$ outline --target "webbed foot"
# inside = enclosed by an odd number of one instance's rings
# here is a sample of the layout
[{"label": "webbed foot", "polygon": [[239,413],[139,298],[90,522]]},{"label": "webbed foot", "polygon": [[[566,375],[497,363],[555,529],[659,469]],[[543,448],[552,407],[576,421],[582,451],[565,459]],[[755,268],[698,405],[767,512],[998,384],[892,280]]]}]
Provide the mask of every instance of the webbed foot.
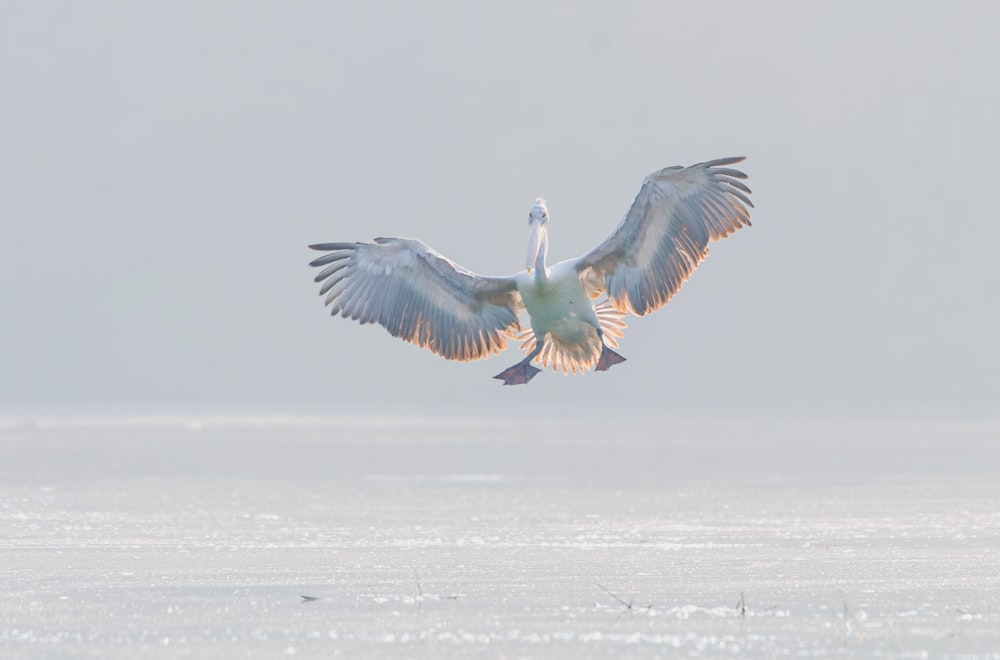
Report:
[{"label": "webbed foot", "polygon": [[614,365],[626,361],[626,358],[617,353],[606,346],[602,344],[602,350],[601,355],[595,367],[595,371],[605,371],[609,369]]},{"label": "webbed foot", "polygon": [[541,370],[530,365],[530,357],[505,370],[493,378],[504,380],[504,385],[526,384]]}]

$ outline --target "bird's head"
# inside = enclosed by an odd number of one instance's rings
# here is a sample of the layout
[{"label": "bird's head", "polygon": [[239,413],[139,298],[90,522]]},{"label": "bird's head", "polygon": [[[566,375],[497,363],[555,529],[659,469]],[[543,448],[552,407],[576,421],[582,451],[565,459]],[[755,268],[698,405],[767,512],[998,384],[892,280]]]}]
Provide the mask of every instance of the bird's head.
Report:
[{"label": "bird's head", "polygon": [[529,213],[529,224],[530,224],[540,221],[547,222],[548,218],[548,212],[545,200],[541,198],[537,198]]},{"label": "bird's head", "polygon": [[544,199],[537,198],[529,213],[529,240],[526,258],[526,268],[529,273],[535,268],[540,256],[543,264],[547,250],[547,235],[548,211]]}]

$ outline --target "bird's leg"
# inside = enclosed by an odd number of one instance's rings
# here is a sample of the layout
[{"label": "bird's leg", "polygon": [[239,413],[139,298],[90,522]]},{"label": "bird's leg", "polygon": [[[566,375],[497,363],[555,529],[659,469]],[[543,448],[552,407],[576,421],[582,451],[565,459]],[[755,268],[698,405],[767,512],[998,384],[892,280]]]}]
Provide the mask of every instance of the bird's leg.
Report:
[{"label": "bird's leg", "polygon": [[526,384],[541,370],[532,366],[530,363],[542,350],[542,340],[538,340],[535,349],[530,352],[522,361],[506,369],[493,378],[504,380],[504,385]]},{"label": "bird's leg", "polygon": [[605,371],[614,365],[626,361],[626,358],[611,349],[602,343],[602,350],[601,355],[595,367],[595,371]]},{"label": "bird's leg", "polygon": [[598,336],[601,343],[601,354],[595,367],[595,371],[605,371],[609,369],[614,365],[626,361],[626,358],[611,349],[604,343],[603,336],[603,330],[598,326]]}]

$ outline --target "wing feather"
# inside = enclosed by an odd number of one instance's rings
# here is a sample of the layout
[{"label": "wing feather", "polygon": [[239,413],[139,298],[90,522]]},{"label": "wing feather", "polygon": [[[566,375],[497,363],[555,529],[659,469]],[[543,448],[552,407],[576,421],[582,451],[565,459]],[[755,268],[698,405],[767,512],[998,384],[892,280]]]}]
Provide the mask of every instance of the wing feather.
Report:
[{"label": "wing feather", "polygon": [[459,360],[479,359],[503,350],[511,333],[519,329],[517,314],[523,306],[513,278],[480,276],[460,267],[419,241],[400,238],[376,238],[373,243],[323,243],[309,246],[326,253],[310,262],[311,266],[324,268],[314,277],[332,313],[364,323],[378,323],[394,336],[428,349],[448,359]]},{"label": "wing feather", "polygon": [[748,196],[752,190],[742,181],[747,175],[739,170],[726,167],[743,161],[741,157],[714,160],[683,168],[674,166],[657,171],[647,177],[626,216],[609,238],[576,261],[575,266],[590,294],[595,296],[604,290],[617,311],[643,316],[666,304],[708,254],[708,243],[726,237],[750,223],[749,210],[753,205]]}]

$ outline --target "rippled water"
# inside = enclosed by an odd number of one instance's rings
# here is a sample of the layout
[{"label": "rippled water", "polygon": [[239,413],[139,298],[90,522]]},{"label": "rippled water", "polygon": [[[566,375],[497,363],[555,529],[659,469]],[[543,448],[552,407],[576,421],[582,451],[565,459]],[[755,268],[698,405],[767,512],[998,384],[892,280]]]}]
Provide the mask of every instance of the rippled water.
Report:
[{"label": "rippled water", "polygon": [[1000,657],[1000,424],[968,422],[652,419],[618,422],[556,420],[312,418],[9,418],[0,421],[0,653],[5,657],[412,657],[789,656]]}]

